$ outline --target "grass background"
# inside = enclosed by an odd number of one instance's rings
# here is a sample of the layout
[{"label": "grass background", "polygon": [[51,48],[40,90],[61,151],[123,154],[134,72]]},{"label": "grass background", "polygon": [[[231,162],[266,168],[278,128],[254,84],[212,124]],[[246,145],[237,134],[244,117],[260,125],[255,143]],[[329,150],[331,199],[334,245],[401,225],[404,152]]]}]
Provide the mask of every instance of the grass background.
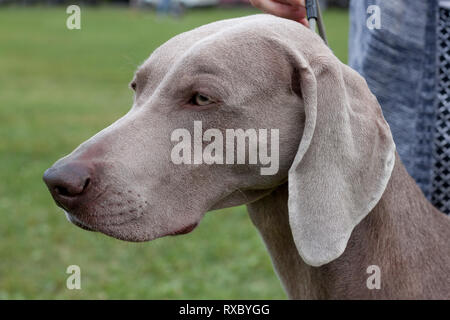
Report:
[{"label": "grass background", "polygon": [[[180,19],[158,17],[151,11],[135,11],[124,8],[82,8],[82,30],[68,31],[65,26],[67,15],[64,8],[0,8],[0,299],[163,299],[176,298],[205,299],[284,299],[285,295],[274,272],[263,244],[248,217],[245,207],[241,207],[208,213],[196,231],[188,235],[160,239],[146,243],[127,243],[98,234],[84,231],[68,223],[61,210],[56,207],[41,179],[44,170],[83,141],[121,116],[132,106],[132,92],[126,87],[137,65],[147,58],[154,49],[176,34],[216,20],[258,13],[250,8],[193,10]],[[327,11],[324,16],[330,43],[336,55],[346,62],[347,52],[348,17],[346,11]],[[66,267],[73,264],[80,265],[82,274],[82,290],[66,290]]]}]

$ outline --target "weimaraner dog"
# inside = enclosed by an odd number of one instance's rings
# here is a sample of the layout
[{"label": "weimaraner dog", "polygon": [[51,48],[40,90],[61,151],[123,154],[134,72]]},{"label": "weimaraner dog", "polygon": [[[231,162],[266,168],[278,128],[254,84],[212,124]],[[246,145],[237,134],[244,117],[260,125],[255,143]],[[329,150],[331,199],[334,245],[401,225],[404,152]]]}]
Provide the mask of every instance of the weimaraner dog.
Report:
[{"label": "weimaraner dog", "polygon": [[[431,205],[406,171],[396,152],[391,133],[375,97],[370,92],[363,78],[336,58],[317,35],[298,23],[267,15],[256,15],[212,23],[174,37],[159,48],[139,67],[131,84],[135,92],[134,105],[126,115],[88,140],[45,172],[44,179],[54,199],[74,225],[128,241],[146,241],[165,236],[189,232],[196,227],[205,213],[210,210],[246,204],[252,221],[259,231],[271,256],[276,271],[289,297],[297,299],[425,299],[450,298],[450,219]],[[203,130],[214,129],[224,133],[229,129],[279,129],[278,172],[268,175],[261,174],[262,162],[239,164],[173,162],[172,155],[174,146],[173,133],[180,128],[194,134],[195,122],[201,122]],[[369,285],[373,265],[379,273],[375,287]],[[207,146],[207,139],[200,137],[200,146]]]}]

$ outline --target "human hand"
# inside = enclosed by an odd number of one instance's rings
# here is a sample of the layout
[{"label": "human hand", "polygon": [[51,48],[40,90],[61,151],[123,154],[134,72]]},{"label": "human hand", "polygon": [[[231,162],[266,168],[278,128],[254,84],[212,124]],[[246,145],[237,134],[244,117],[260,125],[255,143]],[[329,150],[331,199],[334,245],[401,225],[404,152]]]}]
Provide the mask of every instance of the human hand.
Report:
[{"label": "human hand", "polygon": [[308,27],[309,25],[307,19],[306,13],[305,0],[250,0],[250,2],[254,7],[258,8],[267,13],[284,18],[293,20],[298,22]]}]

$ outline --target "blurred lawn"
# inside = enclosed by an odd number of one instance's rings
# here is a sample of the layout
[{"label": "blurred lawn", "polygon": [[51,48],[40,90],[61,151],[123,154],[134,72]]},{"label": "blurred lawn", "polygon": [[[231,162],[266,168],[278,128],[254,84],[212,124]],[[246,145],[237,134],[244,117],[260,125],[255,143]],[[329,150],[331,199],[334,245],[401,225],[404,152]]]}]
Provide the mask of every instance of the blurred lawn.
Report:
[{"label": "blurred lawn", "polygon": [[[70,31],[65,28],[65,8],[0,8],[0,286],[0,299],[42,298],[46,299],[87,298],[140,299],[190,298],[194,299],[251,298],[284,299],[285,295],[272,268],[270,260],[256,230],[251,224],[244,207],[207,214],[199,227],[190,235],[166,238],[139,244],[122,242],[102,235],[84,231],[67,222],[62,212],[53,203],[41,179],[43,171],[60,157],[126,112],[131,105],[133,93],[126,87],[137,65],[147,58],[154,49],[171,37],[181,32],[212,21],[257,13],[250,9],[214,9],[190,11],[180,20],[155,16],[153,12],[137,12],[122,8],[82,8],[82,31]],[[325,15],[329,40],[334,51],[344,62],[347,58],[347,13],[343,11],[327,11]],[[78,264],[82,271],[82,290],[68,290],[65,286],[67,265]]]}]

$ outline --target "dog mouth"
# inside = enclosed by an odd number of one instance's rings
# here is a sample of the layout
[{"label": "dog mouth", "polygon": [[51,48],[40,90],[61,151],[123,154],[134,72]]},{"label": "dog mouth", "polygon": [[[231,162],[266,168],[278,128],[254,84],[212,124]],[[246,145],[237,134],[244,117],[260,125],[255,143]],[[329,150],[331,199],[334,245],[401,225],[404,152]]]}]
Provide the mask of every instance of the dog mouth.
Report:
[{"label": "dog mouth", "polygon": [[167,235],[172,236],[181,235],[189,233],[192,231],[197,227],[198,223],[194,223],[187,226],[170,233]]},{"label": "dog mouth", "polygon": [[80,220],[73,216],[71,214],[64,210],[66,217],[69,221],[70,222],[80,228],[87,231],[96,232],[96,230],[84,223],[80,221]]},{"label": "dog mouth", "polygon": [[[64,210],[67,220],[76,226],[82,229],[87,231],[96,232],[100,231],[104,233],[106,233],[100,230],[98,230],[93,226],[82,221],[75,216]],[[198,222],[196,222],[186,226],[169,233],[165,235],[168,236],[175,236],[180,235],[187,234],[191,232],[198,226]],[[111,236],[116,237],[118,236],[111,235]],[[129,239],[126,240],[130,241]]]}]

